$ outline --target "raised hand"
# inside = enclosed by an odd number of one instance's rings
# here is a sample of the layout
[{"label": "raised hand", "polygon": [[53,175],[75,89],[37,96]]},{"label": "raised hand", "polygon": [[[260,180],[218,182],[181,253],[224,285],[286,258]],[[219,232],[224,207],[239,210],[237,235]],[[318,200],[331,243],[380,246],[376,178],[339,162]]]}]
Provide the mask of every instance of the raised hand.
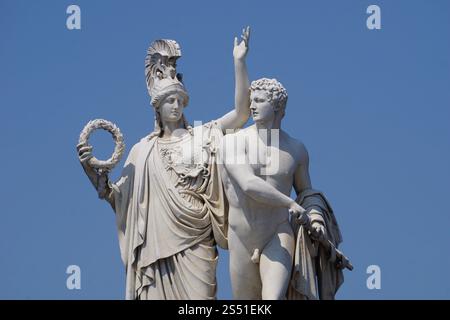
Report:
[{"label": "raised hand", "polygon": [[241,41],[238,41],[237,37],[234,38],[234,46],[233,53],[234,59],[239,60],[244,60],[248,51],[250,35],[250,27],[248,26],[242,30]]}]

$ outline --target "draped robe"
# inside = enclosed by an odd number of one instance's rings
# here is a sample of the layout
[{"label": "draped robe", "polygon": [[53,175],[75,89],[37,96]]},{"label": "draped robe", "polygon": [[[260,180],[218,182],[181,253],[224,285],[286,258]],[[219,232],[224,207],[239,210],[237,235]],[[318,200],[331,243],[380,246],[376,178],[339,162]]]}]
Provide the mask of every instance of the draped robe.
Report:
[{"label": "draped robe", "polygon": [[216,278],[217,252],[215,244],[227,249],[227,204],[216,160],[216,151],[223,133],[216,121],[204,125],[193,128],[193,134],[186,134],[181,138],[168,142],[156,137],[143,139],[132,148],[127,159],[121,176],[116,183],[110,183],[113,194],[121,256],[126,269],[126,299],[216,299]]},{"label": "draped robe", "polygon": [[[335,268],[336,256],[330,256],[318,243],[314,243],[303,226],[299,225],[292,219],[291,224],[296,236],[296,242],[294,258],[294,265],[288,290],[287,297],[290,300],[313,300],[317,299],[326,300],[333,300],[339,288],[344,281],[343,270]],[[331,241],[337,249],[342,240],[342,236],[332,208],[325,196],[319,191],[312,189],[306,189],[297,196],[296,202],[311,213],[311,219],[321,221],[325,226],[327,239]]]}]

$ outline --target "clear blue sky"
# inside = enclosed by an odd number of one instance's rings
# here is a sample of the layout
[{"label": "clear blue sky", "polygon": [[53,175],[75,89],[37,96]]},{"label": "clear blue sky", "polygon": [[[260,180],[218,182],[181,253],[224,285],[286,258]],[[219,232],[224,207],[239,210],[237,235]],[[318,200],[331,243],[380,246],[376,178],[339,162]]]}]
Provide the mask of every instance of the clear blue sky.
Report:
[{"label": "clear blue sky", "polygon": [[[157,38],[174,38],[181,44],[183,55],[178,65],[192,98],[186,112],[189,121],[218,118],[232,107],[234,91],[232,55],[233,39],[246,24],[253,27],[248,64],[251,79],[276,76],[288,89],[289,101],[283,126],[286,131],[304,142],[309,150],[313,185],[326,193],[334,208],[344,236],[342,248],[355,264],[354,272],[345,272],[346,281],[338,294],[339,299],[450,298],[450,211],[448,201],[450,194],[450,1],[420,1],[331,1],[171,1],[167,3],[156,1],[0,1],[0,165],[2,182],[0,186],[0,299],[120,299],[124,297],[125,279],[119,251],[113,211],[106,203],[99,200],[78,163],[75,147],[81,130],[89,119],[105,118],[118,124],[124,135],[127,149],[153,129],[153,114],[144,82],[144,57],[149,44]],[[218,298],[231,298],[226,252],[221,251]],[[73,2],[81,7],[82,30],[69,31],[66,27],[66,7]],[[371,3],[381,6],[382,30],[369,31],[366,26],[366,9]],[[97,133],[91,141],[99,158],[108,156],[114,147],[107,133]],[[66,267],[72,264],[80,265],[82,290],[66,290]],[[366,268],[373,264],[380,265],[382,274],[381,290],[368,290]]]}]

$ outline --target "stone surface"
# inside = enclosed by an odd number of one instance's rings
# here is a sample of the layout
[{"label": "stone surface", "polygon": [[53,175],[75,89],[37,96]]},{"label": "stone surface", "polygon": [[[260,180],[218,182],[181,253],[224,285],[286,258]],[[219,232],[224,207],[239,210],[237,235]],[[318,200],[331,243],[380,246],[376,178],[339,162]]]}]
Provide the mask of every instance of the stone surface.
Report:
[{"label": "stone surface", "polygon": [[[308,153],[304,145],[281,129],[288,96],[283,86],[277,80],[263,78],[249,84],[245,60],[248,51],[250,31],[247,27],[242,34],[242,42],[235,38],[233,51],[235,70],[235,108],[220,118],[196,127],[190,126],[183,111],[190,101],[182,77],[176,70],[177,61],[181,56],[180,46],[175,40],[157,40],[149,47],[145,61],[145,72],[147,87],[155,113],[154,131],[132,147],[124,166],[121,177],[115,182],[109,181],[108,170],[100,170],[92,166],[92,147],[82,143],[77,146],[80,161],[85,172],[101,198],[109,201],[116,214],[121,256],[127,270],[126,299],[216,299],[216,287],[217,245],[230,250],[230,270],[234,299],[333,299],[343,280],[342,268],[353,268],[348,260],[337,248],[342,239],[332,208],[323,194],[312,187],[308,170],[309,162]],[[251,112],[254,122],[250,127],[240,130],[247,121]],[[289,198],[293,187],[297,195],[296,200]]]},{"label": "stone surface", "polygon": [[[319,250],[321,241],[337,246],[341,239],[338,227],[332,211],[322,194],[312,189],[308,168],[309,158],[305,146],[299,141],[291,137],[281,129],[281,122],[285,112],[287,97],[287,92],[278,80],[262,78],[251,83],[251,110],[254,124],[249,127],[234,134],[227,135],[222,141],[220,155],[226,194],[229,201],[229,233],[230,269],[233,294],[236,299],[333,299],[336,291],[343,281],[342,272],[333,262],[328,261],[330,251]],[[293,187],[299,197],[296,202],[289,197]],[[322,259],[321,267],[316,269],[315,259]],[[318,287],[315,279],[319,280]]]},{"label": "stone surface", "polygon": [[155,114],[154,132],[133,146],[126,161],[121,177],[115,182],[109,181],[107,172],[99,172],[90,165],[92,146],[78,145],[80,161],[87,175],[101,197],[110,203],[116,214],[121,256],[127,270],[126,299],[214,299],[216,295],[216,275],[217,255],[216,244],[227,248],[227,205],[219,171],[217,167],[216,154],[221,138],[227,129],[241,128],[249,118],[249,84],[245,61],[248,49],[249,29],[243,30],[242,41],[235,40],[233,52],[235,67],[236,90],[235,95],[235,108],[217,120],[192,128],[184,116],[183,110],[188,104],[189,96],[183,84],[181,75],[176,73],[176,61],[181,55],[181,48],[175,40],[157,40],[150,46],[146,59],[146,80]]}]

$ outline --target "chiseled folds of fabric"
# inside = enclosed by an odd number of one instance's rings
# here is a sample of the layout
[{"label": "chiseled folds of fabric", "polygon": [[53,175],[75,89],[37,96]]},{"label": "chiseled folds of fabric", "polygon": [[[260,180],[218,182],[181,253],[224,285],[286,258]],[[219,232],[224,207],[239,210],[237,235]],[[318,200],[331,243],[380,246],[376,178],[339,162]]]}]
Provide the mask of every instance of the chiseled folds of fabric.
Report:
[{"label": "chiseled folds of fabric", "polygon": [[170,257],[158,260],[152,265],[154,281],[147,286],[143,287],[138,298],[142,300],[156,300],[160,299],[173,300],[184,300],[193,299],[197,300],[214,299],[216,292],[215,274],[217,262],[217,254],[213,238],[205,240]]},{"label": "chiseled folds of fabric", "polygon": [[[298,225],[293,222],[292,225],[296,235],[296,245],[294,257],[294,265],[292,273],[291,280],[288,290],[287,298],[292,300],[309,299],[320,299],[327,300],[334,299],[336,293],[344,280],[342,271],[335,268],[335,261],[331,261],[329,256],[321,246],[316,243],[312,242],[304,227]],[[297,196],[296,201],[307,210],[311,210],[315,213],[311,220],[317,219],[324,222],[326,229],[328,239],[337,247],[342,241],[342,236],[331,206],[323,194],[319,191],[312,189],[307,189]]]},{"label": "chiseled folds of fabric", "polygon": [[215,274],[217,259],[216,243],[223,248],[227,248],[227,205],[223,190],[214,152],[221,137],[221,131],[212,122],[200,127],[194,128],[194,135],[202,134],[202,143],[210,142],[212,151],[210,155],[208,165],[210,174],[205,190],[199,195],[203,201],[203,205],[199,207],[188,202],[186,197],[182,197],[169,178],[157,148],[157,137],[150,140],[144,138],[132,148],[124,167],[122,175],[117,182],[111,185],[114,195],[116,216],[121,256],[126,268],[126,299],[215,299]]}]

